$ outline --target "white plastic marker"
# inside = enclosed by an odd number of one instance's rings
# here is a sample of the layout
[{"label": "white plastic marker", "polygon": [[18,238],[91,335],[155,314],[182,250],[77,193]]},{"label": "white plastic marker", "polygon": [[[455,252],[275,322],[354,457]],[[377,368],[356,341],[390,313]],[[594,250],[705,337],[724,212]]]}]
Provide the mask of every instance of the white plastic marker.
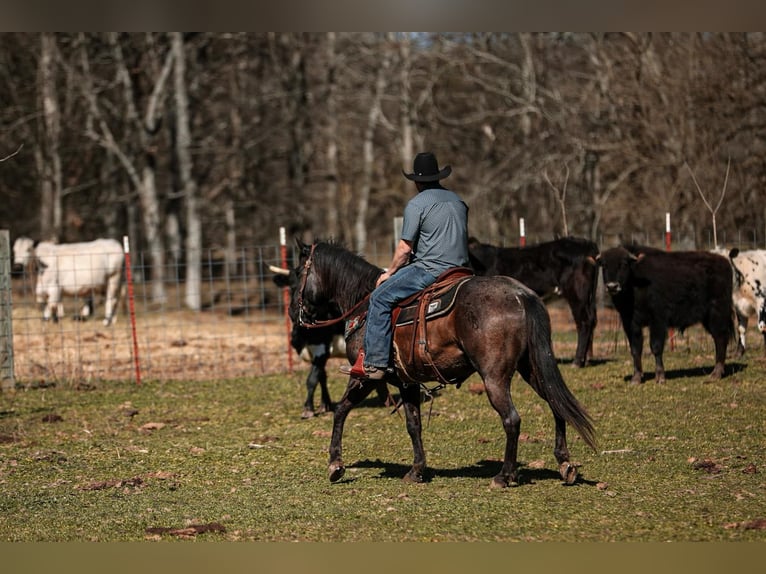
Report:
[{"label": "white plastic marker", "polygon": [[134,301],[134,293],[131,266],[129,238],[126,234],[123,238],[125,257],[125,269],[129,303],[129,311],[132,331],[133,351],[133,355],[136,378],[136,384],[141,384],[141,377],[139,355],[136,328]]}]

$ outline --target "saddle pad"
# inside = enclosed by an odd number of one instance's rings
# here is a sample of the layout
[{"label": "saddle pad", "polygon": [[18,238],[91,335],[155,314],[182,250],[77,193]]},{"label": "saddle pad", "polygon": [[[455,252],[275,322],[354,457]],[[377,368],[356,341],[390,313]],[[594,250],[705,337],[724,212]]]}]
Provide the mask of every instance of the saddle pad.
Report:
[{"label": "saddle pad", "polygon": [[[444,291],[434,296],[429,303],[425,313],[426,320],[438,317],[447,313],[451,310],[457,293],[465,281],[472,277],[468,276],[459,279],[453,283]],[[397,308],[394,312],[395,318],[395,327],[412,324],[418,318],[421,296],[413,301],[409,301],[406,306]]]}]

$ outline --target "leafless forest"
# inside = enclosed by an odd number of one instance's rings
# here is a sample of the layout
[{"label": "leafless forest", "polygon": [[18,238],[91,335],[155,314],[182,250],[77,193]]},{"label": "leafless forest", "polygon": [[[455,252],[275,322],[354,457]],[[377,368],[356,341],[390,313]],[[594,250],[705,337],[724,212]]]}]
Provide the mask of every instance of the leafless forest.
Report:
[{"label": "leafless forest", "polygon": [[[447,183],[469,203],[471,234],[488,243],[515,244],[521,217],[532,241],[568,234],[590,237],[605,245],[639,232],[660,242],[668,212],[680,245],[708,247],[716,230],[718,244],[733,239],[763,245],[766,215],[763,193],[766,170],[766,37],[762,34],[541,33],[537,34],[225,33],[0,33],[0,227],[19,235],[65,242],[126,235],[150,263],[154,302],[166,299],[164,271],[181,262],[188,285],[199,281],[202,250],[217,249],[231,267],[239,248],[276,243],[280,225],[292,236],[338,238],[365,254],[373,243],[389,246],[394,232],[392,222],[414,191],[400,170],[410,171],[413,154],[429,149],[454,170]],[[199,289],[186,291],[186,306],[196,310],[202,303]]]}]

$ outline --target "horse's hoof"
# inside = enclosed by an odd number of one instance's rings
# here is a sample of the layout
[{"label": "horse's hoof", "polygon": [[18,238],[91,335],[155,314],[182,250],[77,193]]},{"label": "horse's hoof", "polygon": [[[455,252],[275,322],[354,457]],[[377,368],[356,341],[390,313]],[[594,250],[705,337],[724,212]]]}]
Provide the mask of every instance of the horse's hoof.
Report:
[{"label": "horse's hoof", "polygon": [[520,485],[516,480],[508,478],[507,479],[501,476],[495,476],[490,484],[490,488],[501,488],[516,487]]},{"label": "horse's hoof", "polygon": [[313,418],[315,415],[314,411],[307,409],[306,409],[302,412],[301,417],[301,419],[305,419],[304,420]]},{"label": "horse's hoof", "polygon": [[345,468],[342,464],[332,463],[329,468],[329,480],[333,483],[338,481],[344,476],[345,472]]},{"label": "horse's hoof", "polygon": [[566,485],[571,485],[575,483],[578,475],[577,468],[573,465],[567,461],[561,463],[559,470],[562,479]]},{"label": "horse's hoof", "polygon": [[421,474],[412,472],[408,472],[402,479],[405,483],[412,484],[421,484],[424,482],[423,478]]}]

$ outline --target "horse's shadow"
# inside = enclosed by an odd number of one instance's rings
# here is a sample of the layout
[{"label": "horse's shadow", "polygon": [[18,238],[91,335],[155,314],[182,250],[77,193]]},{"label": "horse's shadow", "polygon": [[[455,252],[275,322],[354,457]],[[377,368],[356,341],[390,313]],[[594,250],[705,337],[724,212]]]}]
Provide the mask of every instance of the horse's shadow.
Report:
[{"label": "horse's shadow", "polygon": [[[501,471],[502,465],[501,461],[483,459],[472,465],[455,468],[438,468],[428,467],[424,478],[424,482],[431,482],[435,476],[449,478],[480,478],[489,480],[496,476]],[[367,459],[353,462],[348,468],[378,468],[382,470],[375,478],[381,479],[402,478],[410,470],[410,466],[387,462],[378,459],[372,460]],[[545,468],[527,468],[524,463],[520,462],[518,485],[530,485],[542,480],[553,480],[562,481],[560,474],[556,470]],[[574,485],[595,486],[599,482],[585,479],[579,474]],[[347,476],[341,482],[351,482],[357,479]]]},{"label": "horse's shadow", "polygon": [[585,366],[583,367],[575,367],[574,358],[556,358],[556,361],[559,366],[564,365],[571,366],[574,368],[583,368],[585,369],[610,363],[615,361],[614,359],[606,358],[589,358]]},{"label": "horse's shadow", "polygon": [[[694,377],[702,378],[707,377],[712,373],[713,369],[709,367],[691,367],[686,368],[667,370],[665,373],[666,380],[680,379]],[[725,365],[723,378],[727,377],[740,372],[746,369],[747,365],[743,363],[728,363]],[[643,382],[654,380],[657,375],[653,372],[644,372]],[[632,375],[627,375],[622,378],[626,382],[631,380]]]}]

